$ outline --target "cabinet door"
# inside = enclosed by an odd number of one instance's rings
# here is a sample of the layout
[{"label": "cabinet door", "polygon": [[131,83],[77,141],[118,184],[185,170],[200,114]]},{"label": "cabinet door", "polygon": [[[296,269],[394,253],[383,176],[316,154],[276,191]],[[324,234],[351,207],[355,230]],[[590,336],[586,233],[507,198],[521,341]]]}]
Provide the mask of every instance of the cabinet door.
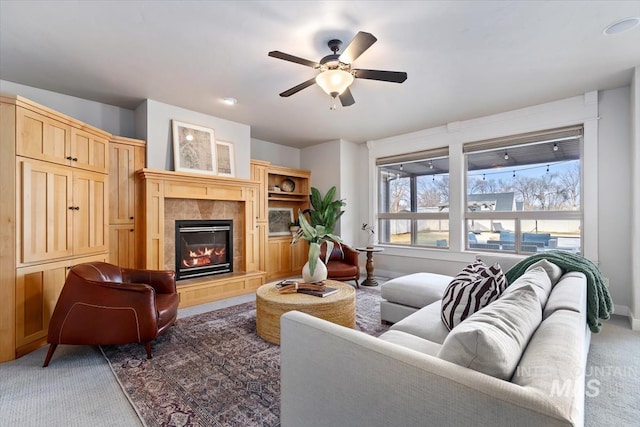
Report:
[{"label": "cabinet door", "polygon": [[278,239],[270,239],[268,244],[267,267],[267,279],[274,279],[290,275],[291,269],[291,246],[289,240],[277,238]]},{"label": "cabinet door", "polygon": [[68,167],[60,166],[53,164],[29,159],[17,158],[18,203],[18,230],[23,231],[18,236],[18,251],[21,257],[20,262],[25,263],[49,260],[72,255],[72,216],[74,211],[70,209],[72,205],[72,173]]},{"label": "cabinet door", "polygon": [[60,164],[70,165],[70,138],[71,130],[70,126],[24,108],[18,107],[16,110],[16,155],[43,160]]},{"label": "cabinet door", "polygon": [[135,207],[135,146],[111,142],[109,148],[110,152],[109,161],[109,178],[110,182],[109,191],[110,193],[109,224],[130,224],[134,221]]},{"label": "cabinet door", "polygon": [[135,239],[135,231],[132,225],[112,225],[108,228],[110,229],[109,240],[109,256],[112,263],[124,268],[136,268]]},{"label": "cabinet door", "polygon": [[99,261],[107,262],[109,257],[105,254],[44,264],[16,269],[15,297],[16,311],[16,356],[18,357],[31,351],[45,343],[50,319],[65,281],[70,267],[84,262]]},{"label": "cabinet door", "polygon": [[32,267],[18,268],[16,278],[16,349],[33,342],[46,338],[49,322],[59,295],[64,284],[67,272],[70,265],[69,260],[56,263],[42,264]]},{"label": "cabinet door", "polygon": [[73,160],[72,165],[76,167],[96,172],[105,173],[109,172],[108,168],[109,144],[108,140],[97,136],[93,134],[76,128],[72,128],[71,135],[70,154]]},{"label": "cabinet door", "polygon": [[73,255],[80,255],[108,251],[108,192],[107,175],[77,170],[73,172],[73,202],[74,210],[71,211],[73,215]]},{"label": "cabinet door", "polygon": [[292,261],[291,265],[292,271],[292,275],[301,274],[303,266],[308,260],[309,244],[305,241],[299,241],[297,244],[292,246],[291,251]]}]

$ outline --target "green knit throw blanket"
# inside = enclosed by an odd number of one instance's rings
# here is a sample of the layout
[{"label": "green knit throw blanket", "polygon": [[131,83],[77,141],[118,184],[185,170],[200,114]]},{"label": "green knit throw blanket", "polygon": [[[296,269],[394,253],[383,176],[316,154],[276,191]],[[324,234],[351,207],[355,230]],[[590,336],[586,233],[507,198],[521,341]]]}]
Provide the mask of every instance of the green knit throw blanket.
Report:
[{"label": "green knit throw blanket", "polygon": [[529,266],[542,259],[546,259],[560,267],[564,272],[577,271],[585,274],[587,281],[587,322],[592,332],[596,333],[601,330],[602,324],[599,319],[609,320],[612,310],[612,300],[608,288],[606,287],[604,279],[599,269],[593,262],[582,256],[567,252],[561,251],[549,251],[533,255],[519,262],[515,265],[505,274],[508,282],[510,284],[523,274]]}]

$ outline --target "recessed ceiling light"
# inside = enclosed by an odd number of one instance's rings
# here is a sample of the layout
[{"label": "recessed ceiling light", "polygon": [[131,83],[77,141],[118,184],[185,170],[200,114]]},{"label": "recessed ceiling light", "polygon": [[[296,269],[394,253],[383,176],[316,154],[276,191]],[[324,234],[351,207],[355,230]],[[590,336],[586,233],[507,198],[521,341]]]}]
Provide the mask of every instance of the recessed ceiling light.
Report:
[{"label": "recessed ceiling light", "polygon": [[603,30],[603,34],[608,35],[618,34],[632,29],[640,25],[640,17],[630,17],[618,21],[613,23],[609,25]]},{"label": "recessed ceiling light", "polygon": [[236,98],[230,97],[226,97],[222,99],[222,102],[228,105],[234,105],[238,102]]}]

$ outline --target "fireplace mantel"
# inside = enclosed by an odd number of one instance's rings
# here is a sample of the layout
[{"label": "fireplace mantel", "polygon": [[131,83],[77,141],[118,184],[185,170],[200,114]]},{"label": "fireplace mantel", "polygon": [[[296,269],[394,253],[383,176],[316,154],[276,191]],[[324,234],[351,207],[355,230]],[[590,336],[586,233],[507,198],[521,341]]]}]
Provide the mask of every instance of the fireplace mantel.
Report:
[{"label": "fireplace mantel", "polygon": [[243,240],[244,244],[242,265],[236,265],[234,273],[199,279],[190,279],[178,282],[178,290],[181,295],[181,307],[192,305],[251,292],[265,282],[265,272],[257,271],[261,244],[256,221],[259,182],[244,179],[147,169],[137,171],[138,193],[141,197],[136,218],[136,228],[141,231],[138,243],[140,247],[137,263],[142,269],[165,270],[165,199],[205,200],[237,202],[241,204],[244,216]]}]

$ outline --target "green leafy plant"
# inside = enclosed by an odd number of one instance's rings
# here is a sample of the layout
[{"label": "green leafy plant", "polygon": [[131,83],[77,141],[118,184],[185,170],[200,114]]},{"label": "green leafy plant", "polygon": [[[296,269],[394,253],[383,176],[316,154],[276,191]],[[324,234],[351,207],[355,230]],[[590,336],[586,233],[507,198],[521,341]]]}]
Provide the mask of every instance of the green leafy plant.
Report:
[{"label": "green leafy plant", "polygon": [[322,225],[328,234],[333,233],[333,230],[337,221],[344,213],[341,208],[347,204],[342,200],[334,200],[337,187],[333,186],[327,192],[324,197],[323,197],[318,189],[314,187],[311,188],[311,193],[310,200],[312,208],[305,210],[304,212],[309,214],[310,224],[314,227]]},{"label": "green leafy plant", "polygon": [[334,235],[328,232],[324,225],[320,225],[312,226],[303,214],[299,210],[299,216],[300,228],[293,237],[291,244],[295,244],[301,239],[309,242],[309,252],[308,257],[310,274],[314,274],[315,270],[320,254],[320,248],[322,243],[326,242],[327,244],[326,259],[323,261],[326,263],[334,247],[335,243],[340,244],[342,241],[339,236]]}]

